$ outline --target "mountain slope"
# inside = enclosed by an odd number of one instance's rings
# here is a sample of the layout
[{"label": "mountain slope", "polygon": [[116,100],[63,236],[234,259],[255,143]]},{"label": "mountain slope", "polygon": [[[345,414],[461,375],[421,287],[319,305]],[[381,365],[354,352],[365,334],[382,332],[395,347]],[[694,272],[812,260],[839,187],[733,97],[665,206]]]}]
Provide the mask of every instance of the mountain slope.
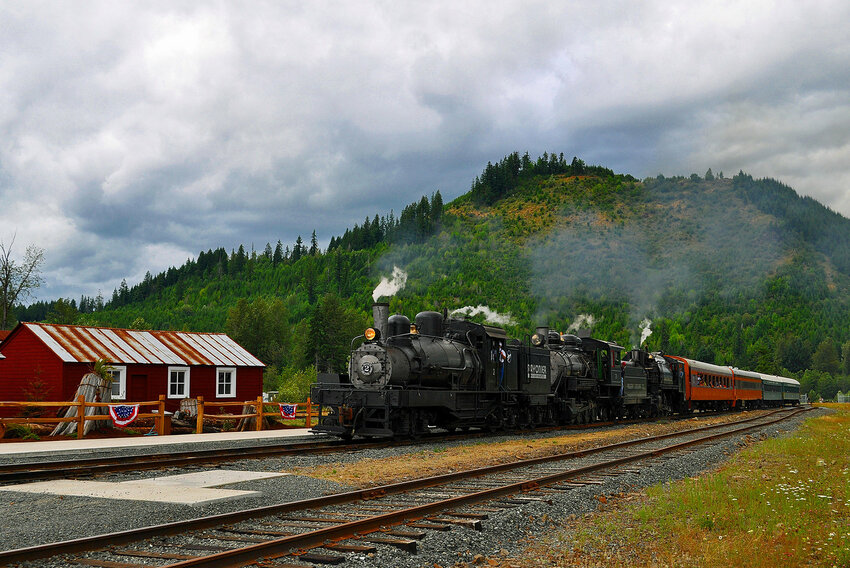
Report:
[{"label": "mountain slope", "polygon": [[[243,333],[249,307],[284,325],[269,327],[282,337],[260,357],[279,367],[301,368],[311,363],[341,368],[349,341],[367,322],[373,287],[396,266],[407,272],[406,286],[390,299],[391,309],[412,316],[423,309],[488,307],[499,314],[511,334],[521,337],[541,323],[563,330],[579,325],[629,348],[649,332],[648,347],[767,372],[801,372],[810,367],[834,371],[839,362],[818,353],[850,351],[850,221],[774,180],[755,180],[742,172],[730,179],[710,175],[639,180],[573,159],[545,155],[536,161],[514,153],[496,164],[489,164],[468,193],[444,206],[438,194],[407,207],[399,220],[377,216],[334,240],[326,253],[296,244],[292,252],[252,254],[212,251],[126,290],[118,290],[103,309],[78,316],[82,323]],[[821,374],[809,379],[827,395],[839,387]],[[258,298],[278,298],[276,302],[254,305]],[[57,310],[50,317],[65,317]]]}]

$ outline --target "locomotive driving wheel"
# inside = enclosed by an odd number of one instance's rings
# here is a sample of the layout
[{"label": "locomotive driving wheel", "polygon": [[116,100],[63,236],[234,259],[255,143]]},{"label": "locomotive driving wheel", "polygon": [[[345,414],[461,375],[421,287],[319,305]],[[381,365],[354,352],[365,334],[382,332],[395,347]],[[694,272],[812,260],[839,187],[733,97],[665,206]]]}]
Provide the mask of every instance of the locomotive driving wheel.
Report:
[{"label": "locomotive driving wheel", "polygon": [[504,429],[505,422],[502,407],[497,407],[490,412],[485,419],[484,429],[490,432],[495,432]]}]

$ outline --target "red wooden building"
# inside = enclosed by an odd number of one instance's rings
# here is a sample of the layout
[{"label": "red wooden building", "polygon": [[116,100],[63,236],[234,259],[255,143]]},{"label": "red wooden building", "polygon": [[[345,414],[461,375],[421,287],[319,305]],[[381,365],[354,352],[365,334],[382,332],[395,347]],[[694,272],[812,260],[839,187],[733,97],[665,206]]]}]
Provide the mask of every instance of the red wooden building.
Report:
[{"label": "red wooden building", "polygon": [[114,400],[139,401],[155,400],[162,394],[166,394],[168,410],[177,410],[181,399],[203,396],[205,401],[253,400],[261,395],[264,364],[225,334],[129,330],[93,327],[29,323],[20,323],[0,345],[0,401],[28,400],[35,388],[39,398],[46,401],[67,401],[73,397],[82,377],[90,370],[96,360],[103,359],[113,367],[112,396]]}]

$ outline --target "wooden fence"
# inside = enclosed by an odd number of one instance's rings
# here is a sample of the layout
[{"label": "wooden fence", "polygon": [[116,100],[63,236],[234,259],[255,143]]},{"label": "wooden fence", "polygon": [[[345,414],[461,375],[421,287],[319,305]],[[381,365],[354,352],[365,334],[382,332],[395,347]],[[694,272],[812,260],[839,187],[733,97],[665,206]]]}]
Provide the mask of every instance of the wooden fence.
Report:
[{"label": "wooden fence", "polygon": [[[165,411],[166,395],[160,395],[158,401],[131,402],[127,401],[99,402],[87,402],[81,395],[75,402],[41,402],[19,401],[0,401],[0,408],[8,407],[27,408],[60,408],[77,407],[77,416],[68,418],[60,417],[20,417],[0,418],[0,438],[8,424],[57,424],[67,422],[77,422],[77,438],[83,438],[85,422],[92,420],[99,421],[112,419],[109,415],[84,415],[87,407],[107,407],[111,405],[133,405],[137,404],[141,407],[152,406],[157,407],[147,413],[140,412],[136,418],[154,418],[158,436],[170,434],[171,414]],[[255,418],[254,430],[262,431],[265,417],[281,417],[279,407],[277,402],[264,402],[261,395],[255,400],[239,402],[205,402],[202,396],[196,398],[197,404],[196,433],[202,433],[204,420],[236,420],[246,418]],[[296,420],[304,420],[304,427],[312,427],[314,417],[318,417],[318,406],[313,404],[308,397],[307,403],[297,403]],[[235,414],[214,414],[205,411],[205,407],[215,408],[222,410],[227,407],[253,407],[254,412]],[[274,407],[271,412],[265,407]]]},{"label": "wooden fence", "polygon": [[[203,432],[203,423],[204,419],[220,420],[255,419],[254,430],[262,431],[265,417],[281,417],[279,406],[277,402],[264,402],[261,395],[256,400],[240,402],[205,402],[202,396],[197,396],[197,405],[196,432]],[[298,403],[295,420],[304,419],[304,427],[312,427],[314,417],[318,417],[318,406],[313,404],[309,397],[305,403]],[[238,406],[244,408],[250,406],[254,407],[254,412],[238,414],[213,414],[205,411],[207,406],[215,408],[219,407],[224,408]],[[274,407],[272,411],[265,410],[267,406]]]},{"label": "wooden fence", "polygon": [[[81,395],[73,402],[40,402],[18,401],[0,401],[0,407],[21,407],[28,408],[37,407],[58,409],[72,407],[77,407],[77,416],[71,417],[22,417],[0,418],[0,430],[5,431],[5,426],[9,424],[56,424],[68,422],[77,422],[77,438],[83,438],[86,421],[94,421],[111,420],[110,415],[85,415],[86,408],[95,407],[106,407],[119,403],[89,402]],[[120,404],[138,404],[141,408],[147,406],[153,406],[157,408],[148,413],[140,412],[136,418],[154,418],[158,435],[163,435],[167,433],[167,425],[170,421],[170,416],[165,411],[165,395],[160,395],[159,400],[128,403],[121,402]]]}]

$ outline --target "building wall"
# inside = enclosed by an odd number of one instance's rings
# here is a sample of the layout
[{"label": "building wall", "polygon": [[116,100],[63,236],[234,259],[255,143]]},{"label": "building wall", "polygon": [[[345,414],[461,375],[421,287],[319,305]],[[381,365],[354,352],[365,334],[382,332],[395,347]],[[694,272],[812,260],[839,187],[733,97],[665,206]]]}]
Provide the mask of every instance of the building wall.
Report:
[{"label": "building wall", "polygon": [[[255,399],[262,394],[262,368],[254,367],[236,367],[236,396],[219,398],[217,394],[217,366],[189,366],[189,387],[188,398],[204,397],[205,402],[221,401],[226,402],[245,401]],[[127,365],[127,381],[126,390],[128,402],[155,401],[161,395],[166,395],[166,410],[173,411],[179,410],[180,398],[168,398],[169,376],[169,365]]]},{"label": "building wall", "polygon": [[[27,401],[27,388],[32,390],[35,377],[41,380],[40,399],[47,401],[70,401],[74,396],[82,377],[91,370],[92,363],[65,363],[30,330],[21,326],[2,346],[2,352],[6,359],[0,359],[0,401]],[[236,367],[236,397],[217,398],[217,366],[189,366],[189,399],[202,395],[206,402],[225,401],[230,402],[254,400],[262,394],[262,367]],[[156,401],[162,395],[166,395],[166,409],[174,412],[179,408],[180,398],[167,399],[169,365],[126,364],[126,402]],[[15,409],[0,409],[0,416],[20,415]]]},{"label": "building wall", "polygon": [[0,360],[0,400],[12,401],[28,400],[28,391],[46,401],[63,400],[62,369],[62,361],[39,339],[28,329],[21,327],[15,335],[3,342],[2,353],[7,358]]}]

